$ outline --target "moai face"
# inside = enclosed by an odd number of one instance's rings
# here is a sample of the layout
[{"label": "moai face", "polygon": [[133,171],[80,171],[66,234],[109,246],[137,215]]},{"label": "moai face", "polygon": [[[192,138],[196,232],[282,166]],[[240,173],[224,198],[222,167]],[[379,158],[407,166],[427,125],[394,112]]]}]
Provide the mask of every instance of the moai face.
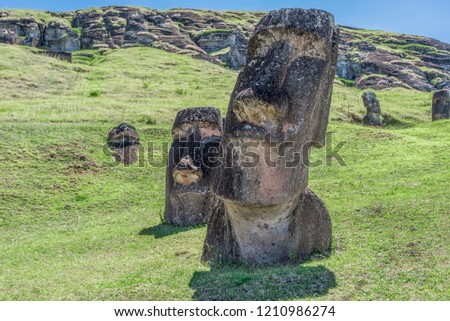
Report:
[{"label": "moai face", "polygon": [[210,166],[215,166],[209,163],[208,159],[214,151],[218,151],[222,136],[222,120],[219,110],[211,107],[201,107],[182,110],[177,114],[173,128],[173,141],[169,156],[169,160],[166,175],[166,203],[165,218],[167,223],[185,226],[205,223],[209,216],[209,207],[214,198],[209,191]]},{"label": "moai face", "polygon": [[[311,145],[323,145],[328,117],[337,56],[338,32],[331,15],[321,10],[283,9],[270,13],[261,19],[249,43],[247,65],[240,74],[231,98],[226,119],[223,145],[224,163],[214,174],[212,185],[216,193],[223,201],[225,209],[221,218],[219,214],[209,223],[203,258],[217,257],[213,251],[219,252],[222,257],[252,264],[270,264],[283,262],[289,259],[290,253],[306,255],[313,249],[327,249],[331,237],[331,227],[328,212],[324,215],[328,223],[305,223],[304,229],[314,235],[327,235],[319,241],[309,249],[302,245],[309,242],[304,231],[300,232],[297,222],[312,222],[311,217],[320,217],[317,211],[304,211],[305,190],[308,182],[308,150]],[[323,233],[320,225],[328,227]],[[229,226],[225,231],[221,226]],[[223,229],[222,235],[215,237]],[[223,221],[227,224],[215,224]]]},{"label": "moai face", "polygon": [[368,91],[363,93],[362,97],[364,105],[367,111],[367,112],[363,119],[363,124],[371,126],[383,126],[383,123],[381,119],[381,110],[380,105],[375,93],[373,92]]},{"label": "moai face", "polygon": [[[230,101],[225,127],[224,151],[227,163],[220,176],[221,183],[217,190],[218,194],[230,201],[240,205],[263,206],[282,205],[299,196],[307,186],[308,176],[307,162],[309,146],[324,144],[325,129],[328,119],[330,99],[337,55],[337,33],[332,16],[325,12],[317,10],[285,9],[270,14],[262,19],[249,43],[247,65],[240,75]],[[246,162],[250,153],[255,156],[252,161]],[[241,148],[241,153],[232,151]]]},{"label": "moai face", "polygon": [[381,114],[381,110],[380,105],[375,93],[367,91],[363,93],[362,97],[364,105],[367,111],[367,113],[372,113]]}]

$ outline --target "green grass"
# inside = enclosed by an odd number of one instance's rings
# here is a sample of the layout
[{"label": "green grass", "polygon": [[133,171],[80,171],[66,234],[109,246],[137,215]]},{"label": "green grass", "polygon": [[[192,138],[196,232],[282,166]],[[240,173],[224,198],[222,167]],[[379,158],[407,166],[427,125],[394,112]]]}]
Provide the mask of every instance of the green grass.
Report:
[{"label": "green grass", "polygon": [[[165,176],[163,143],[171,141],[171,127],[175,115],[180,109],[193,106],[217,106],[224,114],[238,73],[215,65],[151,48],[135,48],[112,51],[103,56],[91,51],[92,58],[75,56],[73,64],[34,54],[24,47],[0,45],[0,285],[0,300],[344,300],[449,300],[450,202],[448,197],[450,146],[448,139],[450,120],[431,122],[431,93],[402,89],[376,91],[383,111],[394,119],[385,128],[368,128],[359,123],[365,112],[360,98],[363,91],[335,82],[329,128],[333,133],[333,145],[346,142],[340,152],[347,166],[325,166],[325,149],[313,152],[312,159],[324,165],[310,169],[310,186],[325,202],[333,218],[333,250],[328,258],[318,256],[308,262],[283,266],[253,268],[244,266],[210,267],[201,263],[200,258],[206,227],[179,228],[161,224],[164,207]],[[121,122],[127,122],[138,128],[143,146],[154,143],[154,154],[143,153],[143,163],[118,167],[104,148],[106,133]],[[99,91],[102,95],[89,97],[92,91]]]}]

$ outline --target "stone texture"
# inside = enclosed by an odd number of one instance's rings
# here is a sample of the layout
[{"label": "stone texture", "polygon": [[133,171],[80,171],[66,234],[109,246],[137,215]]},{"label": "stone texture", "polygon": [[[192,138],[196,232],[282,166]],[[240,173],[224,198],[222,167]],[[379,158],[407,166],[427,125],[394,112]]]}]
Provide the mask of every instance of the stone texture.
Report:
[{"label": "stone texture", "polygon": [[28,46],[32,46],[36,47],[42,44],[43,33],[45,26],[44,24],[37,21],[33,18],[10,18],[6,17],[0,19],[0,42],[10,44],[19,44]]},{"label": "stone texture", "polygon": [[[61,13],[50,13],[57,21],[64,19],[71,22],[72,26],[81,29],[81,38],[69,31],[63,38],[54,40],[47,46],[50,50],[71,52],[79,46],[83,49],[124,48],[141,45],[154,47],[174,53],[187,55],[218,64],[225,64],[234,69],[244,68],[248,39],[254,32],[256,24],[265,13],[259,12],[217,11],[189,9],[175,9],[164,11],[143,8],[122,6],[109,6],[100,8]],[[378,89],[398,87],[428,91],[450,88],[450,44],[424,37],[342,27],[340,35],[337,68],[337,76],[353,81],[355,87]],[[0,42],[11,44],[21,44],[31,46],[43,46],[47,30],[53,34],[52,28],[48,29],[50,23],[32,18],[15,18],[11,11],[5,9],[0,12]],[[64,32],[62,27],[58,32]]]},{"label": "stone texture", "polygon": [[439,89],[449,85],[450,73],[450,45],[433,39],[417,36],[376,32],[354,28],[343,27],[340,33],[339,55],[337,69],[337,76],[355,81],[354,86],[360,88],[384,89],[394,87],[401,87],[429,92],[435,88]]},{"label": "stone texture", "polygon": [[[212,171],[211,187],[224,203],[224,209],[215,211],[209,222],[204,246],[203,261],[234,261],[252,264],[275,264],[305,257],[316,251],[329,250],[331,238],[331,219],[323,204],[317,196],[306,190],[308,181],[307,153],[304,146],[324,144],[338,49],[338,32],[331,14],[320,10],[284,9],[270,13],[262,18],[249,42],[246,66],[240,74],[231,98],[226,119],[223,144],[224,164]],[[303,158],[303,162],[291,163],[298,157]],[[272,147],[279,147],[274,153]]]},{"label": "stone texture", "polygon": [[165,223],[183,226],[202,224],[206,223],[212,212],[221,207],[221,202],[210,192],[209,185],[211,177],[210,173],[212,164],[209,160],[218,149],[222,138],[222,120],[219,110],[211,107],[196,107],[183,110],[177,114],[172,131],[173,135],[173,142],[169,154],[168,165],[166,169],[166,194]]},{"label": "stone texture", "polygon": [[366,109],[366,114],[363,119],[363,123],[366,125],[375,126],[382,126],[383,124],[381,118],[381,110],[380,105],[375,93],[373,92],[367,91],[363,93],[362,98],[364,105]]},{"label": "stone texture", "polygon": [[135,163],[139,160],[139,135],[135,127],[125,123],[123,123],[116,127],[115,127],[108,132],[107,137],[107,143],[109,148],[114,152],[116,161],[128,165]]},{"label": "stone texture", "polygon": [[45,29],[43,44],[47,49],[53,52],[71,52],[75,51],[80,50],[80,41],[78,36],[65,21],[54,21],[49,23]]},{"label": "stone texture", "polygon": [[450,90],[439,90],[434,93],[432,103],[432,120],[446,119],[450,119]]}]

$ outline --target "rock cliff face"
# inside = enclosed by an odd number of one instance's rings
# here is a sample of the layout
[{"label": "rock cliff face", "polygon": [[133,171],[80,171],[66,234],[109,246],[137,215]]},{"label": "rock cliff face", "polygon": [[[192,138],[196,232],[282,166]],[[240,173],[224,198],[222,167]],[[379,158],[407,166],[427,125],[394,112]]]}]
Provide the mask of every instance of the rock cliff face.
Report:
[{"label": "rock cliff face", "polygon": [[[264,14],[263,12],[245,12],[178,9],[163,11],[144,8],[120,6],[111,6],[63,13],[55,13],[39,11],[20,11],[0,9],[0,42],[5,43],[41,47],[54,52],[70,52],[82,49],[121,48],[132,46],[149,46],[175,53],[188,55],[215,63],[222,63],[234,69],[238,69],[245,65],[248,40],[252,34],[257,23]],[[398,86],[426,91],[450,87],[450,45],[436,40],[423,37],[345,27],[341,27],[339,54],[337,69],[337,76],[348,85],[364,88],[379,89]]]},{"label": "rock cliff face", "polygon": [[337,72],[338,76],[354,82],[354,86],[361,88],[368,88],[379,89],[397,86],[427,91],[444,88],[450,85],[450,45],[433,39],[417,36],[396,34],[392,33],[341,27],[338,65]]}]

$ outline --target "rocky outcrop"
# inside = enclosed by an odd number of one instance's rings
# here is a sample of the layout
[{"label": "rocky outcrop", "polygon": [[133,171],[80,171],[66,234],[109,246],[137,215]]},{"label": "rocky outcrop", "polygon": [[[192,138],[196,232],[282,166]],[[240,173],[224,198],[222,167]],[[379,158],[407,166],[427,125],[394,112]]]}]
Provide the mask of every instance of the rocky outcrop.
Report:
[{"label": "rocky outcrop", "polygon": [[[62,13],[45,13],[49,18],[44,20],[34,17],[20,17],[12,10],[0,11],[0,42],[44,47],[51,51],[70,52],[80,49],[123,48],[133,46],[149,46],[175,53],[188,55],[214,63],[222,63],[234,69],[240,69],[245,65],[248,40],[264,13],[260,12],[214,11],[209,10],[177,9],[162,11],[145,8],[121,6],[110,6]],[[433,39],[422,37],[346,27],[341,27],[337,73],[345,84],[361,88],[383,89],[393,87],[411,88],[424,91],[450,88],[450,45]]]},{"label": "rocky outcrop", "polygon": [[337,75],[345,79],[354,81],[354,85],[359,88],[367,88],[380,89],[392,87],[399,87],[412,88],[424,91],[443,88],[450,85],[450,45],[433,39],[422,37],[343,27],[341,31]]},{"label": "rocky outcrop", "polygon": [[71,27],[66,21],[62,20],[57,20],[49,23],[44,30],[43,45],[45,47],[49,50],[53,52],[71,52],[75,51],[80,50],[80,40],[77,33],[73,32]]},{"label": "rocky outcrop", "polygon": [[3,12],[0,16],[0,42],[8,44],[17,44],[36,47],[42,45],[45,24],[40,22],[33,18],[10,18],[7,12]]}]

